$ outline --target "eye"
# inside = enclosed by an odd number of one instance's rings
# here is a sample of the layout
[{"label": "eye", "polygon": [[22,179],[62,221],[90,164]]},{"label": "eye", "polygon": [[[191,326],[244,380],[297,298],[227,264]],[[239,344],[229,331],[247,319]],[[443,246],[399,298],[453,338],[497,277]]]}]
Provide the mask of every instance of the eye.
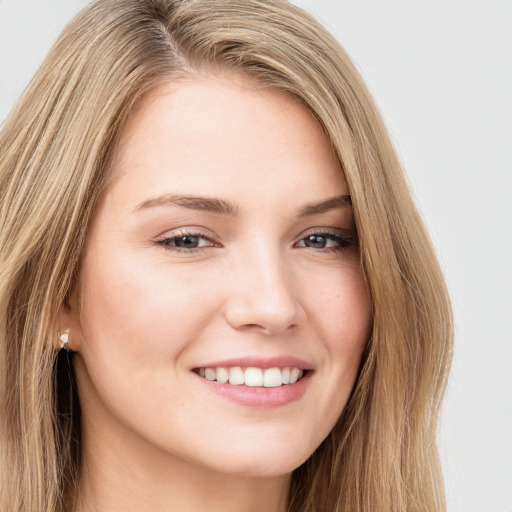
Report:
[{"label": "eye", "polygon": [[162,246],[166,249],[178,252],[196,252],[202,249],[214,246],[215,245],[212,240],[203,234],[186,231],[178,233],[171,237],[167,237],[156,241],[156,244]]},{"label": "eye", "polygon": [[298,247],[304,247],[315,250],[333,251],[338,251],[348,247],[354,245],[355,241],[353,236],[343,236],[338,233],[332,232],[313,232],[300,240],[296,245]]}]

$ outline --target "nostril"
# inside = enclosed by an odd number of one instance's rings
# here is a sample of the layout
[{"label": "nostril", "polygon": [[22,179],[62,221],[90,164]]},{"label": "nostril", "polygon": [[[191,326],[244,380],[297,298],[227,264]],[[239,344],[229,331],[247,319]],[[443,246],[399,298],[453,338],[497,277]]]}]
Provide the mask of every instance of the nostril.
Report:
[{"label": "nostril", "polygon": [[246,324],[236,327],[238,331],[254,332],[258,332],[267,335],[275,335],[285,333],[286,331],[290,331],[294,330],[297,326],[297,324],[285,325],[286,326],[274,323],[268,322],[264,324],[256,324],[254,323]]}]

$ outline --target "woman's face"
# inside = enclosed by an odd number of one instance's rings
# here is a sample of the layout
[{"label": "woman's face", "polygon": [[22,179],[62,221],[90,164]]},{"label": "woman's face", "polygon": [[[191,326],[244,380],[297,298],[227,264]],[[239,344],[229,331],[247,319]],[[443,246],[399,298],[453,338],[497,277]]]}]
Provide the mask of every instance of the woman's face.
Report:
[{"label": "woman's face", "polygon": [[333,428],[352,390],[371,324],[370,300],[362,277],[346,183],[329,143],[311,114],[290,96],[280,92],[265,90],[238,79],[198,78],[159,88],[141,101],[123,129],[113,163],[114,181],[100,200],[89,231],[76,293],[66,317],[71,328],[70,346],[77,350],[76,364],[85,440],[106,438],[143,458],[153,465],[158,458],[178,460],[218,472],[254,476],[287,474],[307,459]]}]

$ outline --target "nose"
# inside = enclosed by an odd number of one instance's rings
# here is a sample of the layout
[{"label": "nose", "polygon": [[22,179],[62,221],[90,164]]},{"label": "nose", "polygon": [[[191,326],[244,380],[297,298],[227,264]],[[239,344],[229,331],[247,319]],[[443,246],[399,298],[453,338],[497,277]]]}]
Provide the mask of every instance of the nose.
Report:
[{"label": "nose", "polygon": [[260,249],[240,259],[235,269],[230,272],[233,277],[230,296],[226,302],[225,316],[228,323],[237,330],[250,330],[271,336],[291,331],[302,323],[305,318],[305,312],[299,300],[299,291],[290,266],[277,251],[268,251]]}]

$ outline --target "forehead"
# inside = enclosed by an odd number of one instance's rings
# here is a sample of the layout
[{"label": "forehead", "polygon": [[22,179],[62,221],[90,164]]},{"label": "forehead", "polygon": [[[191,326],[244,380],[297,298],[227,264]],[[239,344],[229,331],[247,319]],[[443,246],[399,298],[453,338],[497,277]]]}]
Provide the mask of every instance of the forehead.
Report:
[{"label": "forehead", "polygon": [[262,87],[239,77],[193,76],[177,82],[164,84],[147,95],[138,103],[121,131],[113,162],[114,181],[124,183],[136,195],[143,190],[148,194],[158,194],[166,192],[210,194],[214,195],[282,192],[284,187],[288,192],[308,191],[317,196],[316,189],[323,189],[322,198],[332,188],[334,193],[346,188],[341,168],[328,139],[312,114],[297,100],[287,93]]}]

